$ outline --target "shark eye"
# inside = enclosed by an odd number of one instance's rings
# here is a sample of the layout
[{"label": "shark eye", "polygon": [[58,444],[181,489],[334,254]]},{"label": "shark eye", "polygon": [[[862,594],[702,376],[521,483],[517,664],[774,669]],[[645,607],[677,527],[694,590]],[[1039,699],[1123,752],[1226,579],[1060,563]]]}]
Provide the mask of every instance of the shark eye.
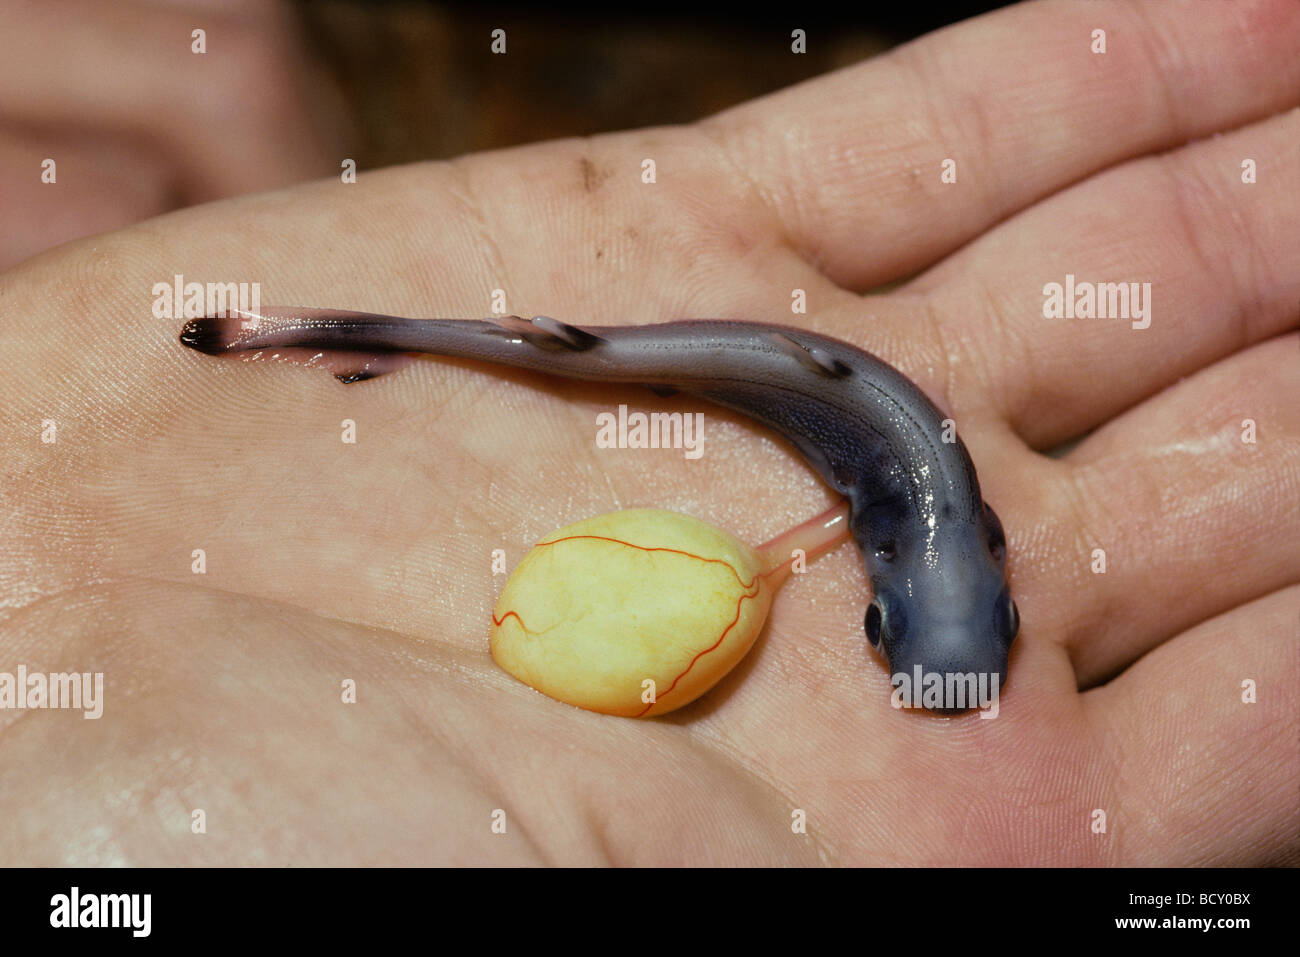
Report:
[{"label": "shark eye", "polygon": [[897,552],[895,542],[893,540],[884,542],[877,546],[876,553],[884,562],[894,562]]},{"label": "shark eye", "polygon": [[873,648],[880,649],[883,618],[878,601],[874,600],[868,605],[864,623],[866,634]]},{"label": "shark eye", "polygon": [[988,550],[993,559],[1000,564],[1005,560],[1006,552],[1005,534],[1000,520],[992,508],[985,502],[984,509],[988,534]]},{"label": "shark eye", "polygon": [[1007,645],[1011,644],[1018,632],[1020,622],[1018,608],[1015,603],[1010,597],[1008,590],[1004,587],[998,597],[995,607],[995,626],[998,634]]},{"label": "shark eye", "polygon": [[876,594],[866,611],[864,627],[872,647],[888,658],[896,652],[900,643],[906,640],[908,632],[908,617],[906,605],[887,590]]}]

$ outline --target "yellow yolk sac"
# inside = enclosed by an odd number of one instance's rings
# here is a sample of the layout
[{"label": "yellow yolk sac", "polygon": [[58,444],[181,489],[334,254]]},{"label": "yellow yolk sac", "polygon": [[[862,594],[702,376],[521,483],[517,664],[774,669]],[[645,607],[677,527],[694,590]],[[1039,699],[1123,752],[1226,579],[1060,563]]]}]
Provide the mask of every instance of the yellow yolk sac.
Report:
[{"label": "yellow yolk sac", "polygon": [[762,578],[762,562],[755,551],[726,532],[685,514],[655,509],[633,509],[596,516],[565,527],[532,548],[508,580],[494,611],[490,651],[498,664],[517,679],[551,697],[579,707],[608,714],[635,717],[666,713],[689,703],[716,684],[748,652],[766,620],[774,591]]},{"label": "yellow yolk sac", "polygon": [[817,525],[821,538],[808,551],[820,551],[843,538],[842,509],[836,522],[814,520],[760,548],[752,548],[725,531],[681,513],[655,509],[634,509],[608,513],[574,523],[545,538],[525,556],[505,585],[494,611],[490,647],[495,662],[509,674],[544,694],[577,707],[617,716],[648,717],[679,709],[709,690],[746,655],[763,627],[775,592],[788,575],[798,531]]}]

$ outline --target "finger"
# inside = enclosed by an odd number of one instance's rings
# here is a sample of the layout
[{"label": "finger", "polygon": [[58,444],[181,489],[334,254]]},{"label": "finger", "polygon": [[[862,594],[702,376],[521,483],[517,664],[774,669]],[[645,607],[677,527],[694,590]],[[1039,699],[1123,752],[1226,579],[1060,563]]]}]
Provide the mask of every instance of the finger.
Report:
[{"label": "finger", "polygon": [[[328,171],[321,161],[322,138],[299,93],[297,50],[284,40],[287,30],[272,6],[253,13],[194,12],[151,5],[105,5],[92,0],[60,0],[48,3],[22,4],[7,11],[0,67],[0,113],[14,121],[55,127],[98,128],[147,137],[184,169],[187,193],[197,200],[283,185]],[[192,30],[204,29],[205,53],[193,50]]]},{"label": "finger", "polygon": [[1109,840],[1125,865],[1248,865],[1293,866],[1300,862],[1300,749],[1296,745],[1295,716],[1300,707],[1300,588],[1293,587],[1267,596],[1199,626],[1153,651],[1109,684],[1083,695],[1085,712],[1113,761],[1114,787],[1097,799],[1108,812]]},{"label": "finger", "polygon": [[[1300,138],[1300,109],[1222,136],[1105,172],[1018,215],[903,290],[929,297],[943,338],[970,366],[980,394],[1032,447],[1048,447],[1079,434],[1212,361],[1300,324],[1300,159],[1294,145]],[[1048,285],[1055,282],[1062,292],[1077,279],[1075,305],[1086,284],[1119,284],[1099,294],[1098,305],[1118,318],[1046,316]],[[1251,160],[1260,174],[1257,183],[1242,182],[1244,160]]]},{"label": "finger", "polygon": [[5,230],[0,236],[0,270],[61,242],[116,229],[168,210],[175,196],[168,169],[146,150],[110,135],[36,133],[7,126],[0,128],[0,208],[5,210]]},{"label": "finger", "polygon": [[1032,551],[1016,568],[1033,568],[1033,594],[1022,611],[1067,643],[1081,687],[1113,674],[1181,630],[1272,591],[1300,582],[1300,514],[1294,506],[1300,494],[1300,380],[1296,338],[1290,336],[1261,344],[1205,370],[1119,418],[1051,468],[1057,473],[1041,514],[1059,517],[1048,526],[1023,530]]},{"label": "finger", "polygon": [[[915,272],[1014,212],[1084,176],[1115,163],[1251,121],[1300,102],[1300,6],[1289,0],[1262,0],[1230,4],[1060,1],[1022,4],[937,32],[868,62],[726,112],[702,125],[751,181],[760,184],[790,243],[841,285],[859,290]],[[954,159],[959,177],[952,189],[940,184],[941,162]],[[1106,53],[1093,53],[1093,30],[1106,30]]]}]

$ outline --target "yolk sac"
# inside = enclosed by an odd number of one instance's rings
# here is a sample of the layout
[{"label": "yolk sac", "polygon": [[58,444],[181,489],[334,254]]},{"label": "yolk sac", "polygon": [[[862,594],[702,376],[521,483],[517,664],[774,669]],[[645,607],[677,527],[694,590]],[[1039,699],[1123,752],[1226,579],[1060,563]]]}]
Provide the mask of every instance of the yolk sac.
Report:
[{"label": "yolk sac", "polygon": [[520,681],[549,696],[591,711],[630,717],[649,717],[681,708],[709,690],[746,655],[762,629],[775,593],[801,557],[807,561],[846,539],[847,505],[841,505],[755,549],[724,531],[692,517],[666,510],[636,509],[608,513],[564,527],[530,550],[508,580],[494,610],[490,648],[497,664]]}]

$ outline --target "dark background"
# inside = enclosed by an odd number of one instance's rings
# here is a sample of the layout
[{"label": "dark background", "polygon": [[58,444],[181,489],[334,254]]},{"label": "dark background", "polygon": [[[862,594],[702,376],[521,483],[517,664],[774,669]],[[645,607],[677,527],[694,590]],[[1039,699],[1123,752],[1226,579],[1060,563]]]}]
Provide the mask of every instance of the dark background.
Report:
[{"label": "dark background", "polygon": [[[300,0],[298,8],[312,45],[348,101],[356,128],[359,165],[369,168],[562,137],[647,126],[689,122],[753,98],[853,63],[934,29],[1007,4],[993,0],[839,4],[693,4],[653,0],[609,5],[337,0]],[[507,55],[490,53],[490,33],[498,26],[507,32]],[[807,54],[793,55],[790,34],[797,27],[807,32]]]}]

